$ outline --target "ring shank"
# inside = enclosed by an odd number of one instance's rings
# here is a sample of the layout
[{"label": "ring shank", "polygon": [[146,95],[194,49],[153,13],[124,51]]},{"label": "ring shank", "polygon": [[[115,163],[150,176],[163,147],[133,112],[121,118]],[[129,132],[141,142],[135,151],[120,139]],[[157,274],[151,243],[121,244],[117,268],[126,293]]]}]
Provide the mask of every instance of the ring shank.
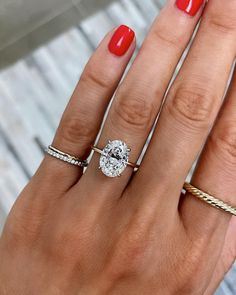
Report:
[{"label": "ring shank", "polygon": [[203,191],[197,188],[191,184],[186,182],[185,181],[184,188],[185,190],[194,196],[205,202],[214,207],[222,210],[235,216],[236,216],[236,208],[235,208],[230,205]]},{"label": "ring shank", "polygon": [[88,161],[86,160],[82,160],[74,156],[68,154],[59,150],[51,145],[47,147],[49,148],[44,149],[46,150],[44,151],[51,156],[57,159],[68,163],[72,165],[77,166],[84,168],[88,166]]}]

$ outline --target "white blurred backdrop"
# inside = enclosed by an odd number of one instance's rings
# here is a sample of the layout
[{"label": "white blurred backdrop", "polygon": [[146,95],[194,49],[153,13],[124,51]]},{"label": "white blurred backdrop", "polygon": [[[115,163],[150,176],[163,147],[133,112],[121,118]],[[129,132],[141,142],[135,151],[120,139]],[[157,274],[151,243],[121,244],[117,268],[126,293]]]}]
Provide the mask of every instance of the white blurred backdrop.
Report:
[{"label": "white blurred backdrop", "polygon": [[[104,0],[70,1],[66,2],[60,0],[43,1],[37,6],[36,1],[25,0],[21,1],[7,1],[0,2],[0,156],[0,232],[8,213],[19,193],[34,173],[42,159],[44,154],[44,148],[51,142],[62,113],[85,65],[89,57],[105,34],[111,29],[123,23],[133,27],[137,34],[138,46],[139,48],[154,17],[158,14],[165,1],[157,0],[126,0],[114,1]],[[217,295],[236,295],[236,268],[233,268],[217,291]],[[55,10],[52,4],[57,1],[59,4]],[[14,15],[14,22],[10,21]],[[19,14],[18,24],[16,21]]]}]

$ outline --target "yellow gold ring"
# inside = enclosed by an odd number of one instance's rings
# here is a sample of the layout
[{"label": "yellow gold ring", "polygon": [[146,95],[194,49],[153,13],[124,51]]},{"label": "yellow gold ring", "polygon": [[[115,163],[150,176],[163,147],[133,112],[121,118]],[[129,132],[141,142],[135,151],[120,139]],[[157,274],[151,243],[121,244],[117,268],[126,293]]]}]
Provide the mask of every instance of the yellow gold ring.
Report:
[{"label": "yellow gold ring", "polygon": [[226,203],[203,191],[193,186],[192,184],[185,182],[184,186],[184,190],[188,192],[194,196],[205,202],[214,207],[222,210],[235,216],[236,216],[236,208]]}]

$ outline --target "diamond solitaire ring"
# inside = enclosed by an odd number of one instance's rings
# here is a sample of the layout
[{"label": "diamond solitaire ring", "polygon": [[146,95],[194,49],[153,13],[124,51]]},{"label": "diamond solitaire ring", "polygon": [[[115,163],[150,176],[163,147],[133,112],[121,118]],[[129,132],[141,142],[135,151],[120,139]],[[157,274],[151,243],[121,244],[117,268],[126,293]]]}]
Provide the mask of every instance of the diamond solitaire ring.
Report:
[{"label": "diamond solitaire ring", "polygon": [[121,176],[122,172],[126,169],[127,165],[135,169],[139,166],[130,162],[129,161],[129,157],[131,150],[132,149],[128,148],[127,144],[120,140],[115,140],[113,141],[109,141],[107,145],[102,150],[94,146],[92,148],[93,150],[101,155],[100,158],[100,164],[99,168],[103,173],[105,175],[109,177],[114,177]]}]

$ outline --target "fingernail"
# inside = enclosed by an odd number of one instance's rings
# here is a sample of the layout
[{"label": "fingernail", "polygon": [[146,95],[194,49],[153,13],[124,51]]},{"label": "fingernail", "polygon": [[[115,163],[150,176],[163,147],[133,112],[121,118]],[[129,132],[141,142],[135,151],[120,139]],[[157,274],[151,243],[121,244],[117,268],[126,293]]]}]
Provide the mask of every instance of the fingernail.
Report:
[{"label": "fingernail", "polygon": [[176,0],[176,5],[178,8],[186,13],[191,16],[195,16],[203,4],[204,2],[204,0]]},{"label": "fingernail", "polygon": [[112,37],[108,45],[109,51],[117,56],[122,56],[127,52],[131,45],[134,39],[135,35],[134,31],[130,28],[124,25],[121,25],[115,32]]}]

